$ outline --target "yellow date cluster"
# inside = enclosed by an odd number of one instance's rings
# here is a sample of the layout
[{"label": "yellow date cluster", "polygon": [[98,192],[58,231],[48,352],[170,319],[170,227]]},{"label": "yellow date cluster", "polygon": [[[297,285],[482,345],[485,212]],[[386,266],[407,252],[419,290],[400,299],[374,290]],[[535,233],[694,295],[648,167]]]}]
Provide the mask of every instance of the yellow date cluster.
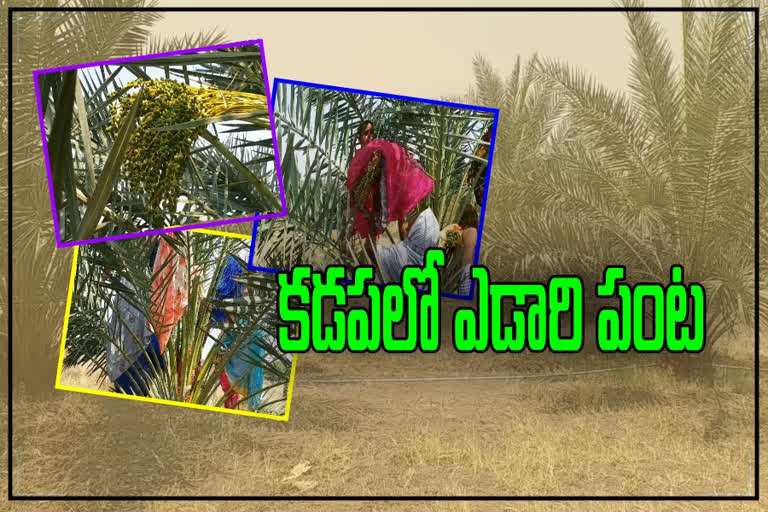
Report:
[{"label": "yellow date cluster", "polygon": [[[138,111],[138,125],[129,140],[123,165],[123,171],[133,193],[143,195],[151,223],[163,222],[162,209],[175,210],[177,200],[181,192],[180,182],[191,147],[205,126],[199,126],[178,130],[154,131],[153,128],[172,126],[201,118],[205,112],[204,101],[185,84],[171,80],[137,80],[126,84],[126,88],[143,87],[145,92]],[[116,131],[125,115],[130,111],[139,91],[135,93],[123,95],[117,104],[111,102],[112,123],[111,130]]]}]

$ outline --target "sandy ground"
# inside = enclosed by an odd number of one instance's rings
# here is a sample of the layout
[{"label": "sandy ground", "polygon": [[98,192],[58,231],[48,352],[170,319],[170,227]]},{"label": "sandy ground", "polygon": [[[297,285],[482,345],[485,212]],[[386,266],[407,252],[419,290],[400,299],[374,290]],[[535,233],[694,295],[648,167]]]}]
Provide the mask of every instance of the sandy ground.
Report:
[{"label": "sandy ground", "polygon": [[[709,495],[750,494],[754,489],[752,374],[745,370],[720,371],[713,386],[676,378],[663,367],[521,380],[325,383],[317,381],[405,376],[442,377],[562,373],[649,363],[658,359],[626,355],[459,355],[449,346],[436,354],[304,354],[297,357],[297,377],[289,423],[56,391],[49,400],[31,401],[19,398],[14,408],[14,490],[16,494],[127,495],[393,496],[546,495]],[[213,503],[147,502],[104,503],[95,509],[123,510],[571,510],[760,510],[758,503],[536,502],[272,502]],[[722,353],[730,365],[748,365],[750,339],[734,339]],[[96,503],[51,503],[15,503],[13,508],[36,510],[91,510]],[[761,492],[768,492],[768,472],[763,468]],[[763,423],[760,436],[765,449],[768,433]],[[767,381],[760,389],[768,394]]]}]

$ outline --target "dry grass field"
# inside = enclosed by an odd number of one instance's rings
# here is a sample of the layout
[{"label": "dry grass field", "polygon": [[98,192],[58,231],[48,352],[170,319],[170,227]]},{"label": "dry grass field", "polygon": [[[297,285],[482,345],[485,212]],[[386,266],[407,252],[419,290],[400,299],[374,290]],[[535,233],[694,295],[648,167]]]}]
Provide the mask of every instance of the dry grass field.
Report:
[{"label": "dry grass field", "polygon": [[[711,385],[677,378],[663,368],[642,368],[603,373],[510,380],[338,383],[316,382],[320,380],[554,374],[653,363],[652,357],[584,353],[565,357],[527,353],[515,355],[480,354],[458,355],[448,342],[438,354],[308,354],[299,356],[290,421],[286,423],[53,390],[48,400],[27,401],[19,397],[14,408],[14,490],[16,494],[124,495],[344,495],[348,496],[441,495],[732,495],[752,493],[753,398],[750,371],[722,370]],[[755,502],[603,502],[316,502],[216,503],[144,502],[102,503],[96,509],[123,510],[567,510],[760,510]],[[750,363],[748,336],[722,346],[721,360],[738,367]],[[13,510],[90,510],[95,503],[16,503]],[[761,489],[768,489],[768,479],[763,476]],[[763,448],[768,434],[762,427]],[[768,382],[760,390],[768,394]]]}]

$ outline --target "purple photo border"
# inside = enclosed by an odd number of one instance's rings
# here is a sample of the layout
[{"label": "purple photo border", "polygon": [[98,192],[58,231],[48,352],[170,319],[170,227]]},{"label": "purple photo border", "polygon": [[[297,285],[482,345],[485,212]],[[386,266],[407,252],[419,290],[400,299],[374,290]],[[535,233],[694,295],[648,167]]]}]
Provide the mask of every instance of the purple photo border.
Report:
[{"label": "purple photo border", "polygon": [[[256,39],[212,46],[203,47],[96,62],[54,68],[44,69],[34,71],[33,75],[40,127],[49,186],[49,195],[51,203],[57,247],[62,248],[123,239],[134,238],[173,232],[239,223],[264,219],[283,217],[287,215],[287,207],[276,134],[273,103],[271,99],[271,94],[266,62],[263,39]],[[148,59],[209,51],[225,48],[238,47],[252,44],[259,45],[261,61],[272,136],[276,171],[278,179],[282,211],[274,213],[214,221],[165,228],[84,240],[77,240],[69,242],[62,242],[55,200],[49,154],[38,77],[43,74],[91,67],[143,61]]]},{"label": "purple photo border", "polygon": [[[359,89],[280,78],[275,78],[273,88],[275,92],[280,84],[294,85],[313,88],[346,92],[357,94],[415,102],[492,113],[493,117],[491,140],[489,144],[489,152],[487,160],[485,184],[483,192],[483,200],[479,217],[478,234],[472,266],[478,265],[483,232],[488,195],[492,173],[492,165],[500,113],[500,109],[492,107],[486,107],[446,101],[430,99]],[[248,263],[248,270],[276,274],[289,271],[252,265],[257,243],[258,222],[254,222],[251,240],[251,245]],[[445,292],[440,293],[440,297],[471,301],[474,297],[475,285],[475,280],[472,278],[468,295],[462,295]],[[346,283],[352,282],[346,279],[339,282]],[[376,283],[381,287],[384,283]],[[275,102],[274,96],[271,102]]]}]

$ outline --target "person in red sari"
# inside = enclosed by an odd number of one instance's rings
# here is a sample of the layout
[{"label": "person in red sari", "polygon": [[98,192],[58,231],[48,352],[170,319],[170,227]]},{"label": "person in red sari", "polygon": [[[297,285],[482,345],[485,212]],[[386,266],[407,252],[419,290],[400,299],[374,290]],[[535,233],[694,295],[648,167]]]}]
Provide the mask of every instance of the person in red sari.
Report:
[{"label": "person in red sari", "polygon": [[375,125],[370,121],[366,120],[359,126],[357,135],[360,146],[350,164],[347,179],[347,187],[349,191],[354,219],[353,233],[366,240],[366,247],[370,256],[372,249],[367,242],[369,235],[374,242],[385,232],[390,222],[397,221],[401,240],[405,235],[405,220],[418,204],[430,194],[434,187],[434,181],[406,149],[395,143],[375,138]]}]

